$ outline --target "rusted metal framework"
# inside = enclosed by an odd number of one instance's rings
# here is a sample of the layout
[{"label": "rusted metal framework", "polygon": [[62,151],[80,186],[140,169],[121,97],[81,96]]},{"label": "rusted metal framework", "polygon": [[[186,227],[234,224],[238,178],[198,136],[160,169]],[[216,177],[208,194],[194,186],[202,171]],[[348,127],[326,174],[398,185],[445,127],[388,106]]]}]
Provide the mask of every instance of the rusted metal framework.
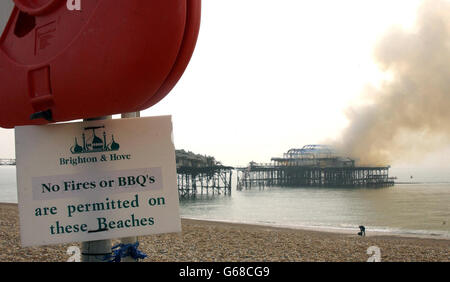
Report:
[{"label": "rusted metal framework", "polygon": [[283,154],[283,157],[276,157],[271,159],[275,166],[304,166],[327,167],[355,167],[355,161],[349,158],[342,157],[338,155],[334,149],[330,146],[324,145],[307,145],[300,149],[291,149],[287,152]]},{"label": "rusted metal framework", "polygon": [[181,166],[177,168],[177,181],[179,194],[180,198],[187,198],[194,197],[199,194],[214,195],[231,195],[232,177],[232,172],[234,167],[221,166],[199,167]]},{"label": "rusted metal framework", "polygon": [[284,153],[284,158],[288,158],[292,159],[297,158],[331,158],[335,156],[336,155],[335,151],[331,146],[323,145],[306,145],[300,149],[291,149],[286,153]]},{"label": "rusted metal framework", "polygon": [[216,161],[214,157],[205,155],[196,154],[192,152],[183,150],[176,150],[177,176],[177,184],[180,198],[194,197],[198,194],[215,195],[231,195],[232,173],[233,167],[223,166],[220,162]]},{"label": "rusted metal framework", "polygon": [[386,187],[394,185],[394,178],[389,177],[389,166],[377,167],[370,167],[366,166],[362,167],[355,166],[355,160],[348,158],[339,156],[331,147],[323,145],[307,145],[300,149],[291,149],[280,158],[272,158],[272,163],[268,164],[259,164],[252,162],[246,167],[237,169],[238,173],[237,178],[237,189],[248,189],[254,186],[262,187],[275,185],[280,186],[348,187]]}]

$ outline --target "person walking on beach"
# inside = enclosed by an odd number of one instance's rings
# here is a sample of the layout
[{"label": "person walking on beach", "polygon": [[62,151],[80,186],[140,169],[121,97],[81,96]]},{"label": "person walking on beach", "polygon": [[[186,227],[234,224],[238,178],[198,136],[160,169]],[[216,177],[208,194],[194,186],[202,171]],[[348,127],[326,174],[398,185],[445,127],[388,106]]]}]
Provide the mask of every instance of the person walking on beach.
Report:
[{"label": "person walking on beach", "polygon": [[359,226],[360,230],[361,231],[357,234],[361,236],[365,236],[365,227],[361,225],[362,226]]}]

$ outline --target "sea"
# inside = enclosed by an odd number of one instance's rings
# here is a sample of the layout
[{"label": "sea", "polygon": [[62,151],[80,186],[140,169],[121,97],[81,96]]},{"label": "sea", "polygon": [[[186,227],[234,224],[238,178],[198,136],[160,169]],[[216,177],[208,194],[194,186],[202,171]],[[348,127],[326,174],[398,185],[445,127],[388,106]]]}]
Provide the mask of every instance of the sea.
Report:
[{"label": "sea", "polygon": [[[425,175],[414,178],[406,172],[400,172],[401,176],[396,186],[384,188],[327,188],[297,187],[255,187],[251,189],[239,191],[234,186],[231,195],[199,195],[195,198],[180,200],[180,213],[182,218],[209,220],[223,222],[241,223],[298,229],[308,229],[348,233],[359,231],[358,226],[363,224],[368,232],[385,233],[391,235],[408,235],[416,237],[426,237],[450,239],[450,180],[445,177],[430,177]],[[0,166],[0,202],[17,203],[16,170],[15,166]]]}]

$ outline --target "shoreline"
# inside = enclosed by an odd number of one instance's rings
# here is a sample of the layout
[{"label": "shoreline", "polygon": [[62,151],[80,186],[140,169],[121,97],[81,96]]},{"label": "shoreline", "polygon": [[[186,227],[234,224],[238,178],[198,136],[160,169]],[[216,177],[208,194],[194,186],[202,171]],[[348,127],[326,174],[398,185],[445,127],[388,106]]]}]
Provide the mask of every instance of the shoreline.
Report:
[{"label": "shoreline", "polygon": [[[165,234],[140,236],[139,240],[140,244],[139,249],[149,256],[142,262],[366,262],[371,255],[367,251],[372,247],[378,247],[381,253],[381,261],[388,262],[450,262],[450,240],[443,239],[408,237],[372,234],[362,238],[354,233],[350,234],[270,226],[200,220],[181,218],[182,232]],[[73,243],[35,247],[22,248],[20,244],[19,223],[17,203],[0,203],[0,261],[7,262],[64,262],[68,260],[67,249],[71,246],[81,247],[81,243]],[[119,241],[114,239],[111,244],[116,245]]]},{"label": "shoreline", "polygon": [[[196,221],[206,223],[208,222],[220,224],[227,224],[240,226],[255,227],[260,227],[278,229],[288,230],[293,231],[299,230],[300,231],[307,231],[323,233],[329,233],[337,235],[355,235],[360,231],[356,226],[354,229],[348,228],[339,227],[323,226],[306,226],[298,225],[296,226],[279,224],[263,223],[241,222],[213,219],[205,219],[197,218],[181,217],[182,219]],[[406,238],[427,239],[446,240],[450,242],[450,238],[440,234],[422,234],[410,232],[410,233],[395,232],[387,231],[383,231],[366,229],[366,237],[393,237]]]},{"label": "shoreline", "polygon": [[[349,228],[326,226],[302,226],[300,225],[296,226],[280,224],[264,223],[243,222],[215,219],[207,219],[187,217],[181,216],[181,220],[203,223],[204,224],[210,223],[211,224],[221,224],[233,226],[233,225],[245,228],[264,228],[285,230],[292,231],[299,231],[325,233],[329,233],[337,235],[356,235],[359,231],[359,229],[355,227],[354,229]],[[404,233],[401,231],[398,232],[384,231],[366,229],[366,237],[389,237],[408,238],[442,240],[446,240],[450,242],[450,238],[440,234],[421,234],[410,232],[412,233]],[[0,202],[0,206],[4,205],[13,207],[17,207],[18,203],[8,203]]]}]

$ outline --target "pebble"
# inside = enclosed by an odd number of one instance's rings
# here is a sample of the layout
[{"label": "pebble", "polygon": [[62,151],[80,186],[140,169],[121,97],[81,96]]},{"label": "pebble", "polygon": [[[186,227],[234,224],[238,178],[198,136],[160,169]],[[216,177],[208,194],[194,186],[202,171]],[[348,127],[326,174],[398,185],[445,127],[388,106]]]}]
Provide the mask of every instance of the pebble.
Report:
[{"label": "pebble", "polygon": [[[371,246],[379,246],[381,253],[381,261],[404,262],[450,262],[450,240],[444,239],[433,239],[390,236],[366,236],[363,241],[357,236],[305,230],[295,230],[262,226],[213,222],[182,219],[182,234],[164,234],[139,237],[140,249],[149,256],[143,262],[212,262],[216,261],[231,262],[264,262],[281,261],[285,262],[308,261],[365,262],[371,256],[367,254],[367,249]],[[63,262],[68,261],[67,248],[74,245],[81,247],[80,243],[28,248],[21,248],[20,241],[17,205],[7,204],[0,204],[0,262]],[[113,243],[120,242],[114,239]]]}]

